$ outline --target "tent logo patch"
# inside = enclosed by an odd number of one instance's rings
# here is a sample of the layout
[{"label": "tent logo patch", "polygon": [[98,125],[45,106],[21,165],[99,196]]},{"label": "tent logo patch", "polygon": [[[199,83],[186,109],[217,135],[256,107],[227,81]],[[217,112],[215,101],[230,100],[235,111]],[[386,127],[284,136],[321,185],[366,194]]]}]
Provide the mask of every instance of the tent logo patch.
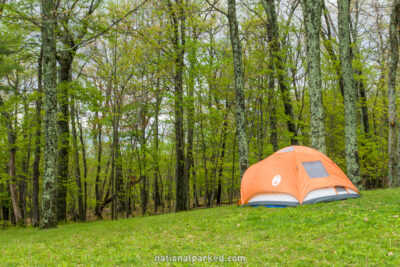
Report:
[{"label": "tent logo patch", "polygon": [[279,174],[275,176],[272,180],[272,185],[275,186],[279,185],[281,181],[281,177]]}]

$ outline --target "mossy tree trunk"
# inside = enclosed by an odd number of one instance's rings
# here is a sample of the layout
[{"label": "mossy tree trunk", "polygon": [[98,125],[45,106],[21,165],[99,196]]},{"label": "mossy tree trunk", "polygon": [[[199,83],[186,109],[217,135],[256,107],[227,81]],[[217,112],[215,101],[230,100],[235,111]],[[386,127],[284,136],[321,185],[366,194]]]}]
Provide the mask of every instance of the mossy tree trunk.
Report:
[{"label": "mossy tree trunk", "polygon": [[389,37],[390,55],[389,59],[388,82],[388,100],[389,122],[388,151],[388,175],[387,184],[390,188],[395,185],[399,175],[398,168],[399,168],[397,156],[398,128],[397,118],[396,114],[397,110],[396,105],[396,78],[398,65],[399,51],[399,41],[398,28],[400,24],[400,0],[393,0],[389,29]]},{"label": "mossy tree trunk", "polygon": [[302,0],[302,5],[306,37],[306,46],[308,70],[308,77],[310,105],[311,140],[311,146],[316,149],[326,154],[325,126],[324,125],[324,109],[322,101],[322,85],[320,59],[320,38],[322,7],[323,0]]},{"label": "mossy tree trunk", "polygon": [[362,188],[362,182],[360,176],[360,171],[358,155],[357,132],[357,122],[356,105],[357,91],[355,86],[355,82],[350,50],[350,31],[349,27],[350,19],[349,0],[338,0],[338,14],[339,40],[340,38],[339,47],[340,61],[342,73],[344,90],[345,121],[345,133],[346,159],[347,175],[358,188]]},{"label": "mossy tree trunk", "polygon": [[67,194],[67,187],[69,172],[69,158],[70,146],[69,142],[70,138],[69,124],[70,120],[69,103],[69,84],[72,79],[72,73],[71,71],[73,59],[73,54],[65,52],[60,55],[59,62],[60,66],[59,77],[61,86],[59,86],[58,97],[59,104],[58,127],[59,138],[58,145],[58,166],[58,175],[57,204],[57,217],[58,221],[62,221],[66,220],[67,206],[66,200]]},{"label": "mossy tree trunk", "polygon": [[228,14],[230,38],[232,48],[234,69],[234,81],[236,108],[236,122],[237,138],[239,157],[239,161],[240,177],[242,178],[244,173],[248,167],[249,163],[248,156],[248,143],[246,130],[247,126],[245,113],[246,111],[244,89],[243,73],[242,58],[242,50],[239,35],[239,30],[238,23],[236,15],[236,0],[228,0]]},{"label": "mossy tree trunk", "polygon": [[56,42],[55,33],[56,21],[54,9],[55,5],[54,0],[42,0],[42,34],[43,56],[43,77],[44,99],[44,107],[45,111],[44,120],[44,133],[45,141],[44,162],[43,185],[41,219],[40,225],[42,229],[57,227],[57,208],[56,204],[57,180],[57,97],[56,52]]}]

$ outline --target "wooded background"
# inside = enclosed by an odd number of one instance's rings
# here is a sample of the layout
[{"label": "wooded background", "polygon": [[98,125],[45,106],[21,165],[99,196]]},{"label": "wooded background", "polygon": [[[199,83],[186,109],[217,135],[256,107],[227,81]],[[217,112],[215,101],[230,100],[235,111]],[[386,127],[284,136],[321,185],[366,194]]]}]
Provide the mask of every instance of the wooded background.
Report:
[{"label": "wooded background", "polygon": [[68,220],[83,221],[98,218],[118,218],[191,209],[237,202],[239,197],[241,177],[247,167],[265,158],[278,149],[291,145],[311,146],[325,153],[344,170],[358,189],[399,186],[398,114],[396,97],[399,38],[400,0],[325,0],[76,0],[72,1],[54,0],[0,0],[0,195],[0,221],[46,227]]}]

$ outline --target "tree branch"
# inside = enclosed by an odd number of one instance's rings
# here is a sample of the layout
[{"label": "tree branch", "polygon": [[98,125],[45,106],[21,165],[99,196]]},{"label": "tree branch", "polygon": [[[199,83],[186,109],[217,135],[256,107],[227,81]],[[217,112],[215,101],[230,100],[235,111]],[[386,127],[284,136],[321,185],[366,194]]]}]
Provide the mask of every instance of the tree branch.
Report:
[{"label": "tree branch", "polygon": [[100,32],[92,36],[77,43],[72,47],[71,48],[60,51],[58,52],[68,52],[73,51],[73,50],[78,48],[81,45],[89,42],[92,40],[96,39],[107,32],[116,25],[118,24],[129,16],[135,12],[145,4],[148,0],[144,0],[141,4],[136,7],[128,12],[123,16],[114,22],[108,27]]},{"label": "tree branch", "polygon": [[212,8],[219,12],[227,17],[228,17],[228,14],[217,7],[214,5],[219,2],[217,1],[219,0],[217,0],[213,3],[212,4],[209,0],[205,0]]}]

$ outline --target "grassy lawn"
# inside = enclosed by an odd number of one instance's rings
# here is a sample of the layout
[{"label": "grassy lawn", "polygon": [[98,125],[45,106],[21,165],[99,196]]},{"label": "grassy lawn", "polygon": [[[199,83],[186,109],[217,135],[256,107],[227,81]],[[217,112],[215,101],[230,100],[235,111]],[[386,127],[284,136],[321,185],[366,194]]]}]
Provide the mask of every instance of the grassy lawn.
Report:
[{"label": "grassy lawn", "polygon": [[[209,255],[222,256],[246,256],[248,265],[267,265],[306,266],[313,265],[384,266],[395,266],[400,264],[400,190],[389,189],[363,192],[363,197],[359,199],[281,209],[265,208],[243,208],[232,206],[147,217],[138,217],[124,220],[60,225],[58,229],[42,231],[33,228],[0,230],[0,265],[117,265],[139,265],[146,266],[155,264],[154,257],[158,255],[184,256],[188,255],[203,256]],[[172,266],[187,263],[171,263]],[[222,264],[215,261],[214,265]]]}]

